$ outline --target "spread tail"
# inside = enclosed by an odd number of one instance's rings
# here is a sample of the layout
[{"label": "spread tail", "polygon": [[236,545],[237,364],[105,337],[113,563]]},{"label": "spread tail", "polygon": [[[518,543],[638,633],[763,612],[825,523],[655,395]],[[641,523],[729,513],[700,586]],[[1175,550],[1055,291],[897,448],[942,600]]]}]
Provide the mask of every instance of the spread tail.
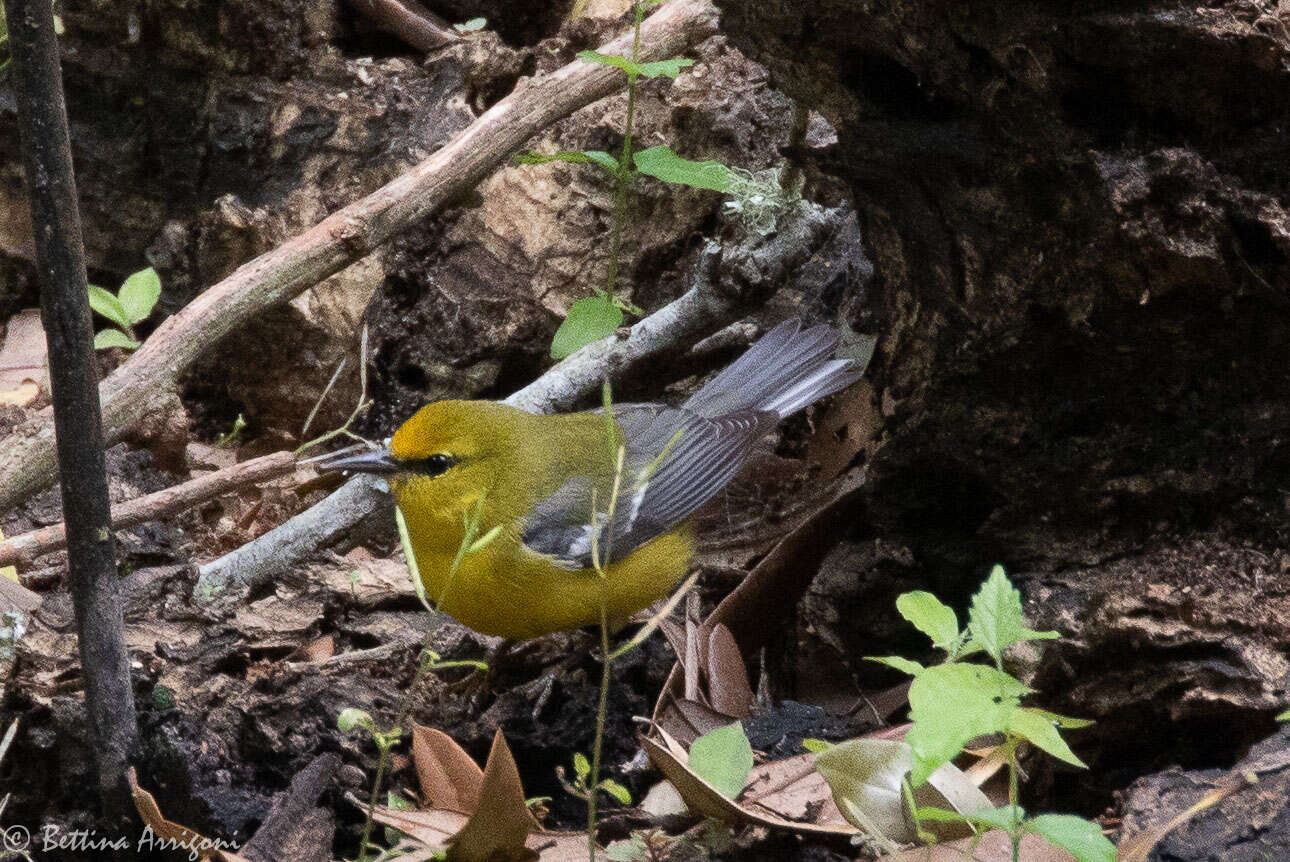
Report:
[{"label": "spread tail", "polygon": [[801,320],[791,319],[776,326],[685,403],[682,407],[709,418],[744,409],[756,409],[777,413],[781,419],[802,409],[817,400],[845,388],[861,377],[863,370],[854,360],[832,358],[839,342],[838,330],[823,324],[801,331]]}]

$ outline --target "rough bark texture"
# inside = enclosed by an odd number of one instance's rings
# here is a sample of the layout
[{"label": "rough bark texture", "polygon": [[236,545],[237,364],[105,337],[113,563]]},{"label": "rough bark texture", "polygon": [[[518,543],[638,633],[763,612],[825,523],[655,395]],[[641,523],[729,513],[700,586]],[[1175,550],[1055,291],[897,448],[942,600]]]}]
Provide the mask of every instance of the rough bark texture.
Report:
[{"label": "rough bark texture", "polygon": [[882,337],[870,375],[884,422],[862,524],[817,582],[819,616],[878,623],[841,630],[839,648],[858,655],[893,621],[879,612],[900,589],[925,588],[962,601],[990,562],[1001,561],[1024,582],[1034,613],[1072,637],[1050,653],[1041,679],[1060,707],[1099,719],[1080,749],[1102,764],[1090,777],[1054,776],[1057,803],[1088,803],[1134,775],[1170,764],[1226,766],[1272,727],[1271,710],[1288,699],[1285,492],[1290,480],[1290,378],[1283,373],[1290,355],[1290,170],[1284,157],[1290,46],[1284,7],[1245,0],[1209,4],[952,2],[948,0],[757,2],[718,0],[728,37],[772,71],[772,81],[835,121],[838,142],[795,152],[848,178],[876,270],[862,324]]},{"label": "rough bark texture", "polygon": [[40,285],[41,313],[48,347],[57,453],[63,509],[67,518],[68,580],[75,613],[77,645],[84,681],[88,731],[101,805],[117,818],[126,811],[125,773],[136,737],[136,719],[125,642],[108,497],[108,489],[82,239],[52,0],[8,0],[5,5],[13,57],[21,139]]}]

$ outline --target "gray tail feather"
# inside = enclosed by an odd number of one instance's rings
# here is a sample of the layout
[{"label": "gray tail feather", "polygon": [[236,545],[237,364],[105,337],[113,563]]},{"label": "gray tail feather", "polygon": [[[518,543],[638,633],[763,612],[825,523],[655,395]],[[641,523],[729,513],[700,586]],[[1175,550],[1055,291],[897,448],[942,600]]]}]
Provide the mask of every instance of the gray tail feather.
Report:
[{"label": "gray tail feather", "polygon": [[817,400],[838,391],[859,379],[864,370],[854,361],[832,358],[839,341],[838,330],[823,324],[802,331],[800,320],[790,319],[772,329],[684,404],[684,408],[708,417],[714,417],[742,409],[758,409],[776,413],[782,418],[800,410]]}]

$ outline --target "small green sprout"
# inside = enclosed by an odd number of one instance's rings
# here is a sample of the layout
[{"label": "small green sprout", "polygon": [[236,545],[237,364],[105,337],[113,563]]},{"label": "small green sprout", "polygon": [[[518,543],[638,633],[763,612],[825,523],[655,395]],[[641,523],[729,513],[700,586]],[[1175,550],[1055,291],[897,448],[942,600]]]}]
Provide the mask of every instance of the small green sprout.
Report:
[{"label": "small green sprout", "polygon": [[140,345],[134,331],[133,326],[147,319],[153,312],[161,293],[161,282],[156,270],[150,267],[132,274],[125,280],[116,294],[97,285],[90,285],[88,289],[90,305],[95,312],[120,328],[106,328],[96,333],[94,343],[95,350],[114,347],[130,350],[137,349]]}]

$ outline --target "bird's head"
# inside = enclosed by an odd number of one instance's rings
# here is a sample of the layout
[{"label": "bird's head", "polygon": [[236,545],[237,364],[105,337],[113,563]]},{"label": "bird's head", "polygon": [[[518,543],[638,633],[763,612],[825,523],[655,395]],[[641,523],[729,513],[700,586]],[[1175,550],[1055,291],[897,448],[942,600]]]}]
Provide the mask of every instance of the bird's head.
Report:
[{"label": "bird's head", "polygon": [[489,487],[498,472],[497,456],[504,448],[514,422],[512,409],[491,402],[450,400],[433,403],[422,408],[399,428],[385,447],[351,455],[347,453],[319,464],[320,470],[370,473],[385,476],[397,501],[406,512],[411,507],[461,511]]}]

